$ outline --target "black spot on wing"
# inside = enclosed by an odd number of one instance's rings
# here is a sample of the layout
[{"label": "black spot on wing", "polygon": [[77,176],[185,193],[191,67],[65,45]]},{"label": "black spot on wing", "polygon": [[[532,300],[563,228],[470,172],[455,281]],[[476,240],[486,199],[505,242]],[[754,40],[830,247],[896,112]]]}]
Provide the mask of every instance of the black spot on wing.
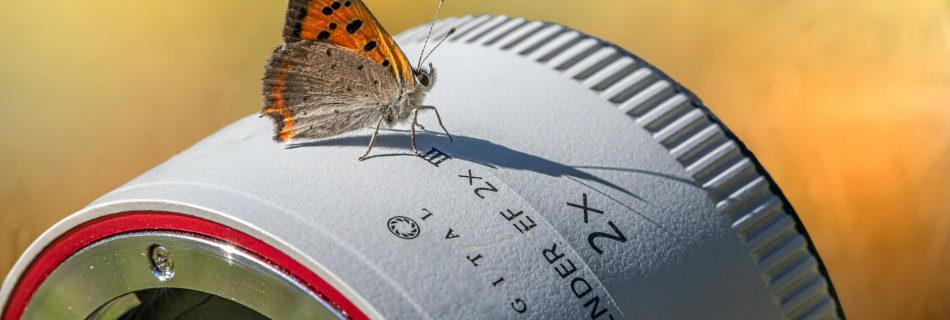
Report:
[{"label": "black spot on wing", "polygon": [[355,33],[360,29],[363,24],[362,20],[356,19],[347,24],[346,29],[350,34],[354,34]]},{"label": "black spot on wing", "polygon": [[344,4],[345,7],[347,7],[351,6],[351,1],[346,1]]},{"label": "black spot on wing", "polygon": [[371,40],[365,44],[363,49],[366,51],[370,51],[376,48],[377,45],[376,41]]},{"label": "black spot on wing", "polygon": [[329,29],[331,30],[335,30],[337,28],[337,24],[333,22],[330,22],[328,26]]},{"label": "black spot on wing", "polygon": [[332,9],[339,9],[341,7],[341,3],[337,1],[336,1],[331,4]]},{"label": "black spot on wing", "polygon": [[321,31],[318,35],[317,39],[320,40],[326,40],[330,37],[330,33],[327,31]]},{"label": "black spot on wing", "polygon": [[385,59],[382,63],[382,66],[387,67],[391,64],[390,63],[389,59]]}]

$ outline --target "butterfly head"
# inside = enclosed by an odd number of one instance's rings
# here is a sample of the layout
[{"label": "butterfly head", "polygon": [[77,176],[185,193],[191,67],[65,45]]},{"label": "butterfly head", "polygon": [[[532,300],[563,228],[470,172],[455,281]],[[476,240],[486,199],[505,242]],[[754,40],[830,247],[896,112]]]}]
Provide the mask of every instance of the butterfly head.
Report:
[{"label": "butterfly head", "polygon": [[435,69],[431,63],[429,63],[428,66],[419,66],[413,70],[414,77],[418,85],[420,85],[424,88],[425,92],[429,90],[434,86],[436,79],[437,74]]}]

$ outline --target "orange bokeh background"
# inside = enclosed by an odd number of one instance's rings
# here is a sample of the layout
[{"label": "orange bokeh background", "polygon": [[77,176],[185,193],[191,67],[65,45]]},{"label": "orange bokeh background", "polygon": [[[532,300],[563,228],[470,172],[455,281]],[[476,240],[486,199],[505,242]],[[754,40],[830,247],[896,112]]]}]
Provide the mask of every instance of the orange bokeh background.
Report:
[{"label": "orange bokeh background", "polygon": [[[476,13],[505,14],[562,23],[618,44],[643,57],[698,94],[757,155],[794,204],[823,257],[848,315],[855,319],[950,318],[950,160],[950,0],[673,1],[647,0],[554,1],[548,0],[448,0],[442,16]],[[284,0],[140,0],[134,1],[6,0],[0,7],[0,272],[5,273],[30,241],[55,222],[232,121],[257,111],[263,62],[280,40]],[[391,1],[365,0],[389,31],[397,32],[430,20],[436,0]]]}]

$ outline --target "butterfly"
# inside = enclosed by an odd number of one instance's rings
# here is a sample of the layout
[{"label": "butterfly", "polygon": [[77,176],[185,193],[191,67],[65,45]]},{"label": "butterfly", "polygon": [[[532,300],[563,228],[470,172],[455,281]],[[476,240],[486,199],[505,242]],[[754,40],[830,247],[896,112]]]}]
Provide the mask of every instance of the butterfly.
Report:
[{"label": "butterfly", "polygon": [[423,105],[423,100],[435,83],[437,74],[431,63],[423,68],[421,55],[417,67],[412,67],[406,56],[361,0],[289,0],[283,32],[283,44],[276,48],[266,65],[262,88],[264,103],[260,115],[273,119],[275,129],[274,140],[280,142],[302,139],[306,140],[319,139],[362,128],[376,126],[366,151],[358,160],[365,160],[372,149],[380,128],[384,123],[388,128],[411,119],[411,141],[413,153],[416,153],[416,131],[418,112],[424,110],[434,110],[439,123],[451,142],[452,138],[445,128],[437,109],[433,106]]}]

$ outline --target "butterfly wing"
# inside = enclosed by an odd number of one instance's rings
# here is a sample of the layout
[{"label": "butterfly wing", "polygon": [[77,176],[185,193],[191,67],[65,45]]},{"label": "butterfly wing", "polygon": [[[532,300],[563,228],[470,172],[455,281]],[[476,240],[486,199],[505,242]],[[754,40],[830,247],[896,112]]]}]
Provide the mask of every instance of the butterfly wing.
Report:
[{"label": "butterfly wing", "polygon": [[397,81],[404,89],[411,90],[415,85],[411,65],[403,52],[361,0],[290,0],[286,17],[284,32],[284,43],[290,43],[300,40],[325,42],[343,47],[363,55],[389,69]]},{"label": "butterfly wing", "polygon": [[282,141],[298,138],[317,139],[369,126],[375,123],[387,111],[386,107],[398,96],[399,90],[396,82],[388,69],[364,56],[339,46],[314,41],[298,41],[284,44],[276,50],[266,65],[263,85],[264,103],[262,114],[271,117],[275,123],[275,140]]}]

